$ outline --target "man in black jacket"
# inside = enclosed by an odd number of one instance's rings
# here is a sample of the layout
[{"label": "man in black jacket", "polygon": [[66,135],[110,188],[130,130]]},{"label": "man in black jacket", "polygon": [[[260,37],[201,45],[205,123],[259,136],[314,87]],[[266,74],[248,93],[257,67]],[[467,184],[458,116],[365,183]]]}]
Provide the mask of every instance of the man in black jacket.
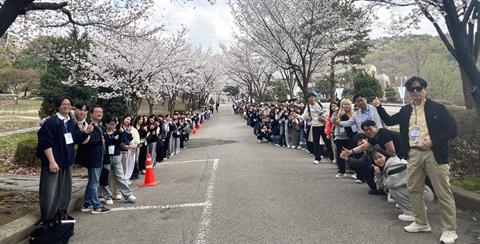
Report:
[{"label": "man in black jacket", "polygon": [[444,105],[426,98],[427,81],[419,77],[412,77],[404,84],[412,99],[412,103],[402,107],[399,112],[391,116],[386,113],[385,109],[381,107],[380,103],[377,98],[372,104],[378,108],[379,115],[388,126],[399,124],[401,137],[404,148],[408,149],[408,188],[415,218],[415,222],[404,228],[406,232],[430,232],[431,228],[427,220],[423,194],[425,179],[428,175],[438,199],[438,205],[440,210],[443,233],[440,239],[441,243],[454,243],[457,238],[456,230],[456,208],[449,182],[448,147],[448,140],[452,139],[457,136],[457,127],[456,122]]},{"label": "man in black jacket", "polygon": [[107,213],[111,210],[101,205],[98,195],[98,190],[100,176],[103,165],[103,157],[105,153],[104,140],[104,131],[100,124],[103,117],[103,110],[101,106],[96,105],[91,108],[91,117],[94,128],[90,135],[90,139],[84,144],[80,144],[77,151],[76,160],[78,163],[88,169],[88,181],[85,192],[83,205],[81,211],[84,212],[90,212],[93,214],[100,214]]}]

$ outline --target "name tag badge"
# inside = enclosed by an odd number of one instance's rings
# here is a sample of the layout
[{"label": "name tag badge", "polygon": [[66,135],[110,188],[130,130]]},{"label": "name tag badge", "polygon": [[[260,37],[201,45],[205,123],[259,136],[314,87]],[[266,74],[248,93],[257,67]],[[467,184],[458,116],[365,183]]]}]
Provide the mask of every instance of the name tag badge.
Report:
[{"label": "name tag badge", "polygon": [[70,133],[66,133],[64,134],[66,143],[68,145],[73,143],[73,138],[71,133],[69,132]]},{"label": "name tag badge", "polygon": [[418,126],[412,126],[410,129],[410,141],[412,141],[415,145],[419,145],[420,143],[420,127]]},{"label": "name tag badge", "polygon": [[110,155],[114,155],[115,149],[115,145],[109,145],[108,148],[108,154]]}]

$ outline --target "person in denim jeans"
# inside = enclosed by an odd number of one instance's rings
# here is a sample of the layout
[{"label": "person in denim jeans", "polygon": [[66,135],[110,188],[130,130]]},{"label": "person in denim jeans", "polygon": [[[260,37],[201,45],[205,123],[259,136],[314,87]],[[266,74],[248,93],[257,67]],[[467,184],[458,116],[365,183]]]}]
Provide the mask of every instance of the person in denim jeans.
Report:
[{"label": "person in denim jeans", "polygon": [[[115,129],[116,124],[116,120],[114,118],[110,118],[105,121],[107,127],[107,131],[105,135],[105,145],[109,156],[110,164],[110,169],[117,186],[121,193],[124,199],[130,202],[134,203],[136,200],[136,198],[131,190],[128,186],[128,180],[125,176],[122,165],[121,158],[120,148],[122,141],[121,136],[125,133],[122,133]],[[108,185],[104,187],[106,195],[104,199],[112,199],[112,193]]]},{"label": "person in denim jeans", "polygon": [[103,137],[104,131],[100,126],[101,120],[103,116],[103,110],[101,106],[95,105],[91,110],[91,117],[94,128],[87,143],[79,145],[77,153],[77,162],[88,169],[88,181],[85,192],[83,206],[81,210],[83,212],[90,212],[93,214],[100,214],[107,213],[111,210],[102,206],[98,197],[97,189],[99,185],[99,181],[103,163],[104,145],[104,141]]}]

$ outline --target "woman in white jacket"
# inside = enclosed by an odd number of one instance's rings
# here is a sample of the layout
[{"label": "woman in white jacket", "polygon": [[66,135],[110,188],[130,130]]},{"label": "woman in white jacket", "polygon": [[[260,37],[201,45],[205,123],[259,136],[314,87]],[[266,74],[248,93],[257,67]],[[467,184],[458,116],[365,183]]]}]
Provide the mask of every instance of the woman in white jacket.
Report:
[{"label": "woman in white jacket", "polygon": [[[398,205],[398,207],[403,213],[398,216],[399,220],[411,222],[415,221],[412,211],[407,186],[407,161],[399,158],[396,156],[390,157],[386,151],[376,146],[373,151],[375,175],[375,180],[386,188],[387,188],[391,196]],[[426,201],[433,201],[434,197],[433,191],[427,186],[425,186],[424,197]]]}]

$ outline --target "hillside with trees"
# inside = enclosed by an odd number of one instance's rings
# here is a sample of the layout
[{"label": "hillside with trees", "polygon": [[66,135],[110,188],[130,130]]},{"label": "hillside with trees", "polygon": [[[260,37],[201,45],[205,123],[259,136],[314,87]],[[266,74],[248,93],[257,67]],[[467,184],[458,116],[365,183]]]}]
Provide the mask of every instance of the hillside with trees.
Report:
[{"label": "hillside with trees", "polygon": [[461,105],[465,104],[462,92],[462,81],[458,65],[453,57],[445,47],[439,37],[426,35],[409,35],[390,39],[384,38],[374,40],[374,47],[371,53],[366,56],[365,63],[376,65],[378,73],[384,73],[389,76],[392,86],[396,87],[405,82],[405,77],[419,76],[429,81],[428,88],[429,97],[446,102]]}]

